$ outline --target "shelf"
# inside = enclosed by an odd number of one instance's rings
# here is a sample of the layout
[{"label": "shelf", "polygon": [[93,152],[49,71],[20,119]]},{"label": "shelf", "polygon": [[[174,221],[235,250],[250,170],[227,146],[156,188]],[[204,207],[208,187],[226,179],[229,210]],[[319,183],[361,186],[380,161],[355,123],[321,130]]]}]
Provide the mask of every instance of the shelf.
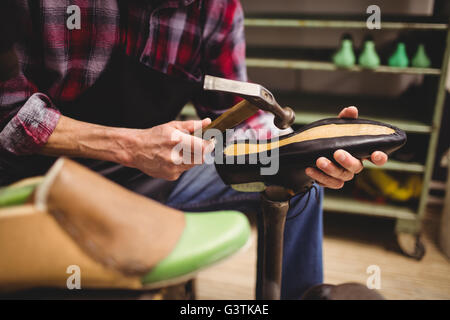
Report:
[{"label": "shelf", "polygon": [[[278,102],[283,106],[289,106],[294,109],[296,116],[295,123],[302,125],[326,118],[335,117],[342,108],[348,106],[357,106],[358,108],[360,117],[382,122],[389,123],[411,133],[429,134],[433,129],[426,121],[426,115],[419,113],[426,108],[410,108],[413,98],[401,98],[390,100],[377,97],[342,96],[338,95],[324,95],[295,93],[273,92]],[[420,103],[418,100],[415,104]]]},{"label": "shelf", "polygon": [[344,195],[340,196],[336,194],[329,195],[326,191],[325,194],[323,205],[324,210],[329,211],[341,212],[357,214],[364,214],[374,216],[393,218],[408,220],[416,220],[417,216],[414,210],[405,206],[400,206],[374,203],[370,202],[364,202]]},{"label": "shelf", "polygon": [[385,73],[398,74],[435,75],[436,76],[441,74],[440,69],[434,68],[415,68],[411,67],[405,68],[399,68],[386,66],[382,65],[373,69],[366,69],[356,65],[350,68],[339,68],[331,62],[297,59],[282,59],[260,58],[253,58],[251,57],[246,59],[247,67],[260,68],[274,68],[283,69],[306,70],[336,71],[361,72]]},{"label": "shelf", "polygon": [[[420,121],[416,120],[401,119],[401,118],[394,119],[387,116],[383,117],[371,116],[366,113],[360,111],[360,116],[366,118],[373,120],[382,122],[389,123],[407,132],[414,133],[429,134],[432,130],[431,126],[425,124]],[[296,116],[295,123],[298,124],[304,125],[321,119],[335,117],[337,116],[336,112],[332,113],[322,112],[314,110],[304,110],[300,111],[295,111]],[[361,109],[360,105],[354,104],[360,109]],[[340,109],[336,107],[336,111],[339,111]],[[341,105],[339,106],[343,107],[346,105]]]},{"label": "shelf", "polygon": [[[366,21],[336,20],[306,19],[299,19],[267,18],[245,18],[245,27],[274,27],[305,28],[338,28],[361,29],[367,29]],[[431,30],[446,30],[449,26],[444,23],[431,23],[409,22],[387,22],[381,21],[381,30],[386,29]]]},{"label": "shelf", "polygon": [[413,163],[405,162],[394,160],[389,160],[386,164],[381,167],[376,166],[372,162],[368,161],[364,162],[364,168],[379,169],[397,171],[411,172],[416,173],[423,173],[425,169],[425,166],[419,163]]}]

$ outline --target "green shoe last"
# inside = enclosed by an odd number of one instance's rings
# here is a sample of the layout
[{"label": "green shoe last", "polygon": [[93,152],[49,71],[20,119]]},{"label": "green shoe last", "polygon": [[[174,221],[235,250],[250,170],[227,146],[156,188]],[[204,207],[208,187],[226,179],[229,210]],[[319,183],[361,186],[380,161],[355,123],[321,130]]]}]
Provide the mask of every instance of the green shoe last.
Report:
[{"label": "green shoe last", "polygon": [[412,60],[412,66],[418,68],[428,68],[431,66],[431,62],[429,58],[426,53],[424,44],[420,44],[418,47],[417,51]]},{"label": "green shoe last", "polygon": [[388,65],[392,67],[406,68],[409,64],[409,59],[407,55],[406,48],[405,44],[403,42],[399,42],[397,46],[396,51],[389,57],[388,61]]},{"label": "green shoe last", "polygon": [[341,43],[341,47],[340,48],[333,57],[333,62],[336,66],[345,68],[349,68],[355,65],[356,58],[355,57],[353,50],[353,44],[351,39],[343,39]]},{"label": "green shoe last", "polygon": [[374,42],[371,40],[366,40],[364,44],[363,50],[360,56],[359,57],[359,65],[362,67],[372,69],[378,67],[380,64],[380,59],[377,53],[376,54],[375,46]]}]

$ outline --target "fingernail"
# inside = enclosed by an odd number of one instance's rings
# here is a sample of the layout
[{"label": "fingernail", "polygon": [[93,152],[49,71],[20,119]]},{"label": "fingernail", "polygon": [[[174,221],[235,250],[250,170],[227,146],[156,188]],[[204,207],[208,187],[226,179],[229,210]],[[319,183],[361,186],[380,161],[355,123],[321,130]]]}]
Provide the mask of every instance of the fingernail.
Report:
[{"label": "fingernail", "polygon": [[305,172],[307,175],[311,175],[312,173],[312,169],[308,167],[309,168],[306,168]]},{"label": "fingernail", "polygon": [[328,160],[322,159],[318,161],[318,165],[320,169],[324,169],[328,166],[329,162]]},{"label": "fingernail", "polygon": [[374,160],[376,161],[380,161],[382,158],[382,156],[378,153],[377,152],[374,156]]},{"label": "fingernail", "polygon": [[341,162],[345,161],[346,157],[346,153],[343,151],[342,151],[338,153],[337,158],[338,161]]}]

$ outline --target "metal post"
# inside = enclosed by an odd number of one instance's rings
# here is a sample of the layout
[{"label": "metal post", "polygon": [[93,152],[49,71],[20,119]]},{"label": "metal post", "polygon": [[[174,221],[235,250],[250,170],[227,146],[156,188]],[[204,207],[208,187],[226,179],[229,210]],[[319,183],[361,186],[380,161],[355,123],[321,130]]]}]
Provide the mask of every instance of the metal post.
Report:
[{"label": "metal post", "polygon": [[282,267],[284,228],[287,214],[289,207],[289,201],[290,195],[286,189],[274,186],[270,186],[265,191],[261,193],[261,213],[258,219],[258,242],[256,299],[271,300],[280,300]]}]

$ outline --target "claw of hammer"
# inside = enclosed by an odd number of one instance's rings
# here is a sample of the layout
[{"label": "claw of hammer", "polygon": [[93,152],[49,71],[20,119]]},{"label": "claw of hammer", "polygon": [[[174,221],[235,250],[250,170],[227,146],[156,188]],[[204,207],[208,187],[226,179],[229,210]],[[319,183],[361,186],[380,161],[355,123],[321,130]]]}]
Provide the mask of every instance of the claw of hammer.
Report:
[{"label": "claw of hammer", "polygon": [[[285,129],[292,125],[295,119],[295,114],[291,108],[287,107],[283,108],[278,104],[270,91],[258,84],[251,83],[240,81],[232,80],[206,75],[204,81],[203,90],[215,91],[234,94],[243,98],[258,108],[270,112],[275,115],[274,124],[281,129]],[[246,119],[240,119],[241,122]]]}]

